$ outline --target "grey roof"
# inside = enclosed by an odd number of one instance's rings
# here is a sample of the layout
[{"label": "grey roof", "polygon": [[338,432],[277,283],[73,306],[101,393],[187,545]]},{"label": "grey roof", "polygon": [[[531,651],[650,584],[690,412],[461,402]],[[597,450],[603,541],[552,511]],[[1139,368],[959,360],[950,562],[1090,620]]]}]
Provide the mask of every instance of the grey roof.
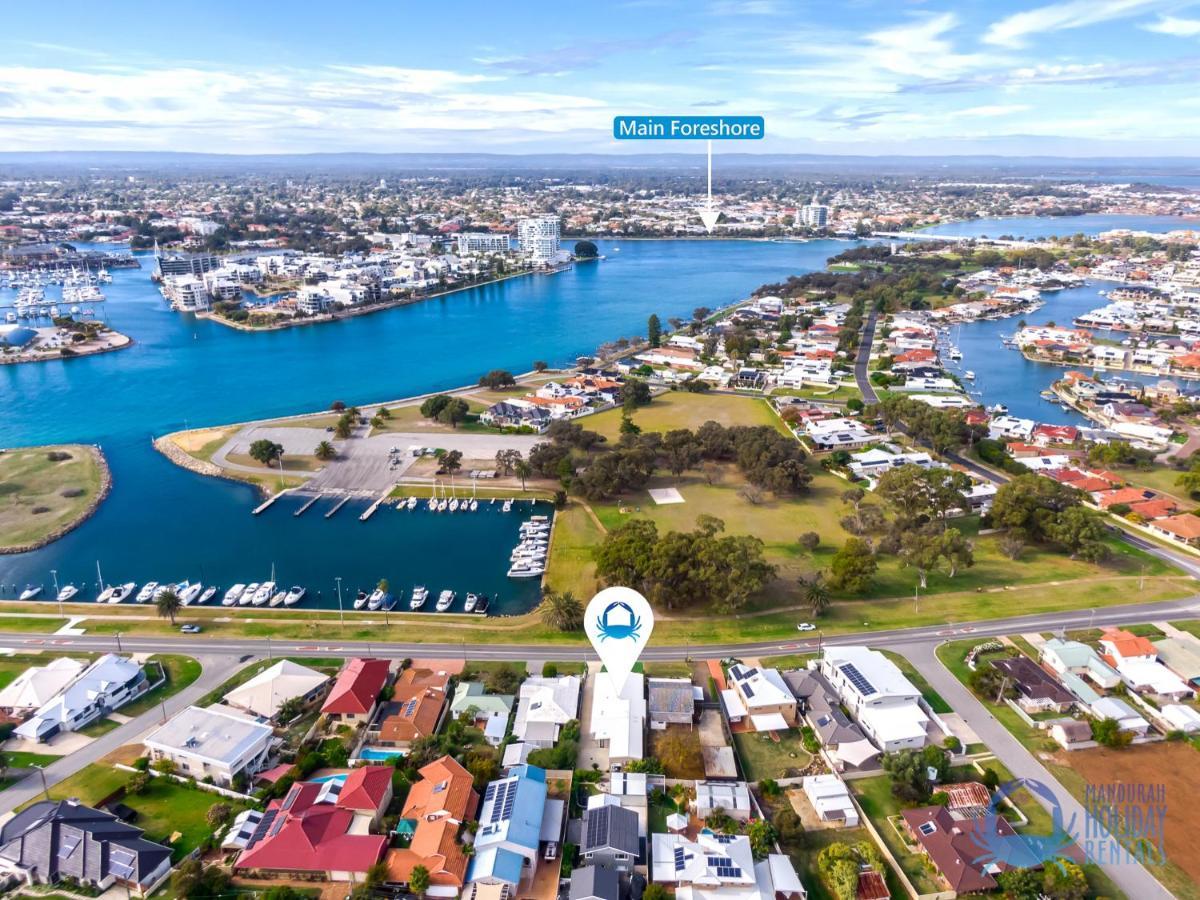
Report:
[{"label": "grey roof", "polygon": [[569,894],[570,900],[588,900],[588,898],[602,898],[602,900],[620,900],[620,878],[616,870],[594,866],[573,869]]},{"label": "grey roof", "polygon": [[694,713],[694,696],[692,682],[687,679],[662,679],[650,678],[648,682],[648,709],[651,715],[658,713],[685,713],[690,716]]},{"label": "grey roof", "polygon": [[0,857],[35,872],[40,881],[54,881],[61,877],[71,876],[81,880],[100,881],[112,875],[121,880],[143,885],[171,856],[170,848],[145,839],[141,829],[122,822],[110,813],[68,801],[40,801],[18,813],[0,828]]},{"label": "grey roof", "polygon": [[609,848],[637,857],[640,847],[638,833],[638,816],[634,811],[614,804],[608,804],[588,809],[585,813],[581,851],[586,853]]}]

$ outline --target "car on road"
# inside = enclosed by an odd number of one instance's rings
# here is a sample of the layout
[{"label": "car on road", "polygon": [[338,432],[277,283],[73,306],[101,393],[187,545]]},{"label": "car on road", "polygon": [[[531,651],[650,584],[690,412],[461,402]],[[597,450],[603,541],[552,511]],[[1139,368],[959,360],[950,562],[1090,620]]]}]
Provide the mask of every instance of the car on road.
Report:
[{"label": "car on road", "polygon": [[197,634],[202,632],[202,626],[195,624],[186,624],[180,627],[180,632],[187,634]]},{"label": "car on road", "polygon": [[802,622],[797,624],[797,630],[803,632],[808,632],[815,631],[817,627],[813,624],[808,622]]}]

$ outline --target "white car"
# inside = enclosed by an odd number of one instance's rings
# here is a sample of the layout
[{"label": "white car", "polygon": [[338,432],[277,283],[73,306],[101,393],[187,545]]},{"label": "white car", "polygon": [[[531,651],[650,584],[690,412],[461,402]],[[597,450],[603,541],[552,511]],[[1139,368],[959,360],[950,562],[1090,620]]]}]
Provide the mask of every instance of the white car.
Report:
[{"label": "white car", "polygon": [[808,632],[815,631],[817,627],[813,624],[807,622],[797,623],[797,630],[803,632]]}]

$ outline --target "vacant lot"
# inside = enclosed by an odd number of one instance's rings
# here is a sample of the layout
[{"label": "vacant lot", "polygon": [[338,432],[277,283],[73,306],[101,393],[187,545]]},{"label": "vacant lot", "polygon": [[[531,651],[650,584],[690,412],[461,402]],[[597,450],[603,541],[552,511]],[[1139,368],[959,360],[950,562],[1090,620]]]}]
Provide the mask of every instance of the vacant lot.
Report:
[{"label": "vacant lot", "polygon": [[[1148,807],[1133,803],[1128,805],[1128,814],[1122,816],[1122,821],[1130,822],[1140,816],[1150,816],[1157,808],[1165,807],[1163,845],[1168,864],[1164,866],[1150,865],[1151,872],[1177,897],[1200,897],[1200,857],[1194,844],[1196,831],[1200,828],[1200,805],[1195,801],[1200,795],[1200,770],[1196,749],[1186,742],[1167,742],[1116,750],[1100,748],[1056,754],[1056,762],[1079,773],[1087,784],[1094,786],[1123,785],[1133,787],[1162,785],[1165,796],[1161,804],[1151,803]],[[1124,812],[1127,803],[1114,804]],[[1085,800],[1085,808],[1091,813],[1090,804]]]},{"label": "vacant lot", "polygon": [[94,448],[75,444],[9,450],[0,455],[0,549],[19,547],[44,541],[51,535],[76,524],[96,503],[101,492],[103,463],[99,450]]},{"label": "vacant lot", "polygon": [[[700,733],[698,729],[680,725],[672,725],[664,730],[650,730],[650,756],[659,759],[663,764],[665,777],[680,779],[703,779],[705,775],[700,742]],[[671,752],[665,752],[667,747],[671,747]]]},{"label": "vacant lot", "polygon": [[[725,426],[744,425],[748,426],[767,425],[783,429],[781,424],[764,399],[721,394],[698,394],[681,391],[671,391],[655,397],[649,405],[638,409],[633,415],[634,422],[645,432],[664,432],[676,429],[686,428],[694,430],[707,421],[715,421]],[[584,427],[604,435],[612,442],[619,438],[622,410],[617,408],[578,420]]]}]

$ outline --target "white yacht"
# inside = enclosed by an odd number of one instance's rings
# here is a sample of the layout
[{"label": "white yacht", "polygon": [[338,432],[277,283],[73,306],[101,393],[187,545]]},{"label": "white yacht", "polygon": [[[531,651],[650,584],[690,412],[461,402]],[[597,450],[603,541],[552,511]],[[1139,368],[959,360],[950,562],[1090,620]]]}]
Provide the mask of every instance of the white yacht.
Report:
[{"label": "white yacht", "polygon": [[448,507],[449,511],[453,512],[457,511],[459,506],[459,502],[457,498],[453,498],[449,501],[449,505]]},{"label": "white yacht", "polygon": [[262,583],[254,594],[251,602],[255,606],[262,606],[266,604],[274,594],[276,589],[276,585],[274,581],[270,581]]},{"label": "white yacht", "polygon": [[452,605],[456,597],[455,591],[449,590],[444,590],[440,592],[436,605],[436,610],[439,612],[447,611]]},{"label": "white yacht", "polygon": [[418,498],[415,496],[410,496],[407,501],[406,504],[407,509],[412,510],[417,506],[418,502]]},{"label": "white yacht", "polygon": [[42,591],[42,586],[36,586],[29,584],[21,593],[19,599],[22,600],[29,600],[38,596]]},{"label": "white yacht", "polygon": [[427,506],[428,511],[436,511],[438,507],[438,502],[437,498],[432,496],[428,499]]},{"label": "white yacht", "polygon": [[239,596],[237,601],[239,605],[243,606],[250,605],[259,588],[259,583],[255,582],[246,586]]},{"label": "white yacht", "polygon": [[75,585],[67,584],[60,589],[56,598],[58,602],[65,602],[70,600],[78,594],[79,590]]},{"label": "white yacht", "polygon": [[197,599],[203,591],[203,584],[199,582],[189,584],[179,592],[180,599],[184,605],[189,605]]},{"label": "white yacht", "polygon": [[539,562],[526,564],[522,562],[516,562],[508,571],[508,577],[513,578],[523,578],[540,576],[545,570],[543,564]]},{"label": "white yacht", "polygon": [[145,583],[135,598],[137,603],[144,603],[150,600],[158,588],[158,583],[153,581]]},{"label": "white yacht", "polygon": [[375,611],[381,607],[388,596],[387,592],[380,588],[376,588],[368,597],[367,606],[368,610]]},{"label": "white yacht", "polygon": [[973,381],[976,377],[974,371],[968,370],[963,373],[963,377],[967,380]]},{"label": "white yacht", "polygon": [[286,591],[281,590],[274,593],[269,600],[269,606],[274,608],[283,605],[287,595]]},{"label": "white yacht", "polygon": [[224,594],[221,602],[223,606],[233,606],[237,604],[244,591],[246,590],[246,586],[241,583],[237,583],[229,588]]},{"label": "white yacht", "polygon": [[353,608],[356,610],[362,609],[366,604],[370,596],[364,590],[359,590],[353,602]]},{"label": "white yacht", "polygon": [[951,348],[948,355],[951,360],[958,361],[962,359],[963,355],[958,348]]},{"label": "white yacht", "polygon": [[437,512],[446,511],[448,506],[448,501],[444,498],[439,500],[437,507]]},{"label": "white yacht", "polygon": [[109,588],[112,592],[107,602],[112,603],[119,603],[131,596],[136,588],[136,583],[131,582]]},{"label": "white yacht", "polygon": [[410,610],[418,610],[422,608],[428,599],[429,593],[428,589],[422,585],[414,586],[410,601]]},{"label": "white yacht", "polygon": [[477,594],[469,592],[466,596],[464,611],[470,613],[475,611],[479,598]]},{"label": "white yacht", "polygon": [[197,604],[202,605],[206,603],[214,597],[218,589],[216,586],[210,586],[204,589],[197,599]]},{"label": "white yacht", "polygon": [[292,586],[287,593],[284,600],[284,605],[289,607],[297,604],[303,599],[306,594],[306,589],[301,586]]},{"label": "white yacht", "polygon": [[505,500],[502,506],[502,512],[506,513],[511,511],[512,507],[512,498]]},{"label": "white yacht", "polygon": [[118,587],[114,586],[102,587],[102,589],[97,596],[96,601],[98,603],[108,603],[113,602],[111,598]]}]

